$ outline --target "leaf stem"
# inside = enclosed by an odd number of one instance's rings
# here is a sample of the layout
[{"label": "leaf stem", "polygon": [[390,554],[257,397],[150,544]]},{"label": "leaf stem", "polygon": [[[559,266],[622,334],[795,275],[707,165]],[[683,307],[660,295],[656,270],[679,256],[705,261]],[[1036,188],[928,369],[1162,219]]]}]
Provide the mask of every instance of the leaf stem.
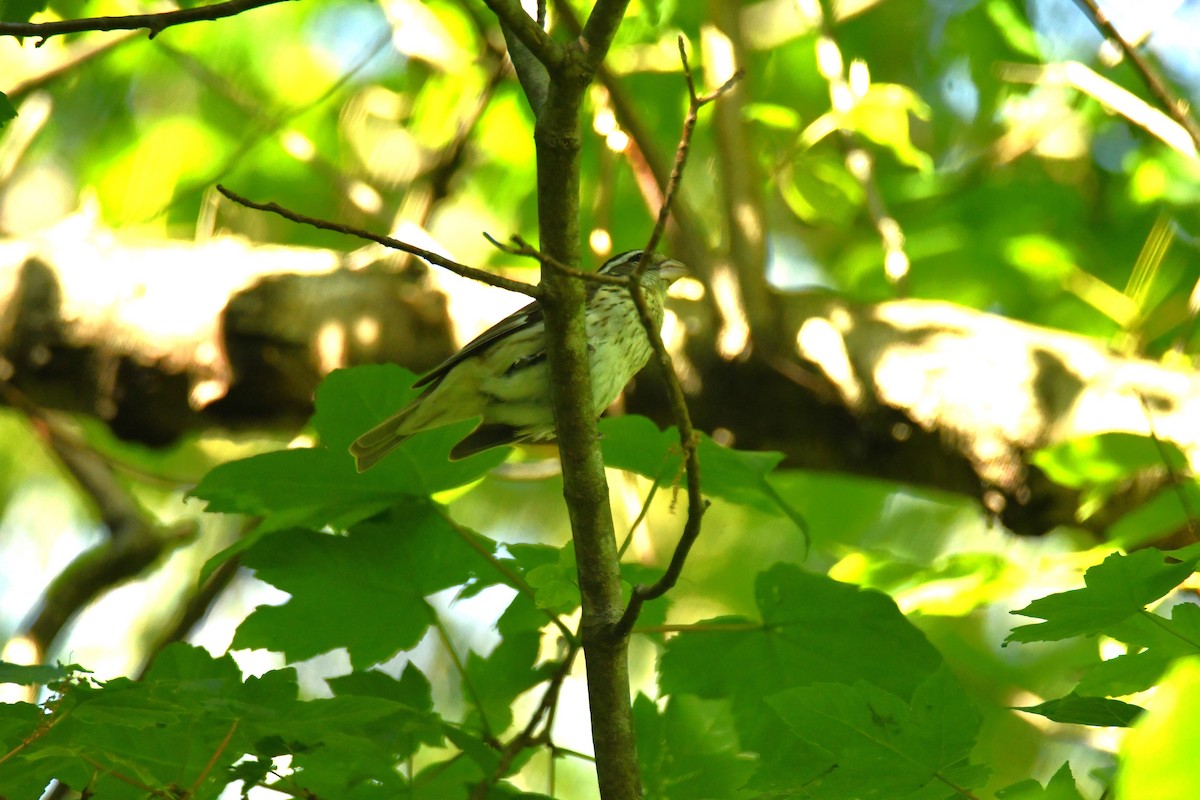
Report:
[{"label": "leaf stem", "polygon": [[223,752],[226,750],[239,725],[240,720],[234,719],[228,731],[214,752],[189,789],[188,796],[194,796],[197,792]]},{"label": "leaf stem", "polygon": [[465,690],[479,714],[484,736],[489,740],[495,739],[485,713],[481,696],[471,680],[460,657],[457,652],[441,617],[433,607],[426,602],[425,606],[429,614],[431,621],[451,659],[453,664],[461,679]]}]

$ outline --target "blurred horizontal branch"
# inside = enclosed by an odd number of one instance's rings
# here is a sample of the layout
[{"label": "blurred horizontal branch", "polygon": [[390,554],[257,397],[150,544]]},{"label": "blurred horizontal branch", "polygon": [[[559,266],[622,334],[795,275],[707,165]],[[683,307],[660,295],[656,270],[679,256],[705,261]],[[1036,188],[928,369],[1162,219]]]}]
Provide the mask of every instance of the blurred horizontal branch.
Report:
[{"label": "blurred horizontal branch", "polygon": [[1144,130],[1184,156],[1197,159],[1197,145],[1187,128],[1165,113],[1153,107],[1149,103],[1079,62],[1069,61],[1043,65],[1010,63],[998,65],[998,74],[1002,79],[1022,83],[1070,86],[1087,95]]},{"label": "blurred horizontal branch", "polygon": [[452,354],[456,345],[444,295],[426,285],[425,269],[399,272],[389,264],[361,263],[361,256],[311,248],[251,245],[240,239],[222,236],[199,244],[184,241],[124,244],[70,231],[69,225],[36,240],[0,241],[0,356],[0,373],[41,406],[89,414],[106,422],[118,437],[151,445],[168,444],[189,431],[215,427],[295,429],[311,414],[313,389],[325,374],[343,364],[391,360],[422,371]]},{"label": "blurred horizontal branch", "polygon": [[[794,293],[780,297],[784,335],[771,357],[729,361],[685,338],[692,419],[699,431],[724,430],[736,447],[783,451],[786,466],[859,475],[938,489],[986,502],[1013,531],[1040,534],[1065,523],[1099,531],[1112,520],[1103,510],[1082,523],[1075,519],[1079,491],[1053,484],[1028,463],[1030,451],[1103,431],[1147,432],[1149,423],[1137,397],[1147,397],[1158,437],[1194,455],[1200,446],[1193,421],[1200,401],[1200,380],[1192,373],[1112,353],[1103,342],[943,303],[907,300],[860,306],[819,293]],[[236,239],[140,246],[100,245],[54,236],[41,243],[0,241],[0,319],[0,373],[41,407],[98,416],[122,438],[160,446],[194,430],[255,428],[295,432],[311,414],[313,390],[325,374],[339,366],[388,361],[422,372],[453,352],[455,344],[446,296],[426,285],[424,278],[383,268],[346,269],[336,253],[308,248],[249,245]],[[670,425],[663,390],[656,380],[639,380],[627,394],[627,409]],[[685,322],[703,312],[703,298],[671,302]],[[1144,494],[1113,498],[1112,513],[1145,500]],[[103,275],[106,291],[97,297],[94,275]]]},{"label": "blurred horizontal branch", "polygon": [[197,522],[187,520],[168,526],[158,524],[140,505],[115,473],[112,465],[59,420],[47,414],[8,382],[0,381],[0,398],[20,409],[28,418],[59,462],[93,504],[108,534],[105,540],[80,554],[49,584],[20,635],[34,652],[33,664],[45,659],[64,629],[83,609],[108,590],[137,577],[177,547],[191,541],[197,533]]}]

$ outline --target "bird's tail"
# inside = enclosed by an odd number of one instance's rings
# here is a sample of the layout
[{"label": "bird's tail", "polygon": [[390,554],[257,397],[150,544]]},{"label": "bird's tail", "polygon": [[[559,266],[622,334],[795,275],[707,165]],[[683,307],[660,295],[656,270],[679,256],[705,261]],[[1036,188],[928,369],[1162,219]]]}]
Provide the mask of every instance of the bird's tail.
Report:
[{"label": "bird's tail", "polygon": [[350,446],[349,450],[355,460],[357,472],[361,473],[369,469],[404,442],[412,434],[401,431],[403,422],[411,414],[413,406],[409,406],[394,414],[356,439]]}]

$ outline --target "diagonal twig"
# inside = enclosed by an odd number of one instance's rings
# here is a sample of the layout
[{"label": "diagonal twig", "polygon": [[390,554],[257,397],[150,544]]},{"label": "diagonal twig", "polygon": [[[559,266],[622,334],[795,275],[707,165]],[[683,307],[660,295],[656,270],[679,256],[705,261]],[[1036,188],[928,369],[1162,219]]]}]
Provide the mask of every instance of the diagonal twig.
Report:
[{"label": "diagonal twig", "polygon": [[65,75],[73,74],[78,68],[92,60],[101,57],[130,42],[138,36],[136,31],[129,31],[119,36],[107,37],[102,41],[98,39],[90,39],[78,42],[67,47],[60,60],[46,67],[43,71],[30,75],[5,90],[6,97],[15,105],[27,95]]},{"label": "diagonal twig", "polygon": [[579,41],[582,45],[583,57],[593,74],[603,62],[622,22],[629,0],[596,0],[583,26]]},{"label": "diagonal twig", "polygon": [[173,550],[190,542],[197,535],[195,522],[186,521],[167,526],[158,524],[149,517],[114,472],[113,465],[76,434],[35,404],[12,384],[0,379],[0,397],[25,414],[58,462],[93,502],[109,534],[105,540],[77,555],[50,583],[24,625],[22,634],[32,644],[40,659],[52,650],[66,625],[84,608],[110,589],[138,576]]},{"label": "diagonal twig", "polygon": [[513,235],[511,239],[512,245],[502,243],[484,231],[484,237],[494,246],[501,251],[511,255],[532,258],[562,274],[578,280],[604,285],[628,286],[628,279],[623,277],[576,269],[569,266],[539,250],[519,235]]},{"label": "diagonal twig", "polygon": [[490,742],[495,742],[495,735],[488,720],[482,697],[469,674],[463,661],[456,650],[447,628],[439,613],[427,602],[423,604],[430,618],[430,622],[442,643],[461,681],[470,702],[478,713],[483,735]]},{"label": "diagonal twig", "polygon": [[[551,678],[536,709],[531,715],[525,727],[519,732],[502,748],[500,757],[491,775],[478,783],[471,792],[470,800],[484,800],[491,787],[495,786],[508,771],[515,760],[524,750],[542,743],[550,744],[550,733],[563,684],[580,649],[577,636],[571,642],[567,653]],[[545,723],[539,734],[538,729],[544,719]]]},{"label": "diagonal twig", "polygon": [[685,120],[680,143],[664,194],[664,198],[653,230],[645,248],[645,254],[635,271],[635,276],[640,276],[648,261],[649,255],[656,248],[664,233],[672,204],[678,189],[690,150],[690,144],[700,109],[727,93],[745,75],[741,68],[737,71],[712,93],[702,96],[697,94],[686,52],[685,41],[681,35],[678,40],[679,50],[689,94],[689,110]]},{"label": "diagonal twig", "polygon": [[[656,144],[652,124],[645,118],[643,105],[607,64],[601,63],[596,70],[596,81],[605,91],[619,128],[631,138],[623,154],[647,209],[660,207],[667,186],[671,165],[667,157]],[[705,238],[706,225],[700,222],[694,209],[690,208],[682,196],[672,203],[671,219],[673,244],[694,277],[708,284],[712,271],[712,254]],[[562,26],[571,37],[582,35],[583,25],[569,0],[551,0],[557,24]],[[703,301],[719,320],[722,314],[713,300],[713,293],[705,292]]]},{"label": "diagonal twig", "polygon": [[51,36],[89,31],[149,30],[149,37],[153,38],[166,28],[182,24],[200,21],[211,21],[237,15],[249,10],[291,0],[229,0],[221,3],[150,14],[94,17],[36,23],[26,22],[0,22],[0,36],[7,35],[18,37],[39,37],[38,48]]},{"label": "diagonal twig", "polygon": [[248,208],[272,213],[294,222],[378,243],[387,247],[414,255],[433,265],[441,267],[461,276],[504,289],[536,298],[540,295],[536,286],[458,263],[433,252],[388,236],[377,234],[358,228],[304,215],[281,206],[274,202],[256,203],[218,184],[216,189],[231,201]]},{"label": "diagonal twig", "polygon": [[1200,124],[1191,114],[1185,101],[1173,94],[1160,74],[1138,50],[1118,32],[1114,24],[1094,0],[1077,0],[1086,11],[1090,19],[1103,35],[1116,43],[1134,68],[1140,75],[1152,94],[1174,119],[1185,129],[1200,150]]},{"label": "diagonal twig", "polygon": [[676,585],[691,548],[699,536],[702,518],[709,504],[702,496],[700,484],[700,466],[697,452],[698,436],[693,427],[683,391],[675,372],[672,359],[663,342],[658,327],[654,322],[640,282],[640,276],[663,234],[673,198],[677,192],[690,149],[690,145],[700,109],[730,90],[743,74],[740,69],[715,91],[706,95],[698,95],[688,61],[684,39],[681,35],[678,42],[683,70],[689,93],[689,108],[675,160],[658,217],[642,258],[629,279],[629,289],[665,381],[672,415],[678,429],[685,462],[688,493],[688,517],[668,567],[658,581],[651,585],[640,584],[634,587],[629,603],[611,634],[618,638],[628,636],[645,601],[660,597]]}]

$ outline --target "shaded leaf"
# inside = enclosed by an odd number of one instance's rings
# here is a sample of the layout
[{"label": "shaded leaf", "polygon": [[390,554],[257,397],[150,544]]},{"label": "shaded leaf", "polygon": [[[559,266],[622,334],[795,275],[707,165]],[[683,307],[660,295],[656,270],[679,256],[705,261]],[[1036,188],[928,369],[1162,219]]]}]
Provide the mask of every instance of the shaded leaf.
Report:
[{"label": "shaded leaf", "polygon": [[[888,596],[805,571],[793,565],[778,564],[761,574],[756,583],[756,596],[761,618],[757,623],[744,618],[724,617],[697,623],[695,632],[685,632],[669,641],[661,663],[661,687],[665,693],[684,692],[712,698],[743,695],[762,697],[788,687],[818,682],[865,681],[907,697],[942,661],[922,633],[907,621]],[[744,623],[746,630],[732,629]]]},{"label": "shaded leaf", "polygon": [[777,565],[758,576],[756,591],[761,620],[727,617],[706,620],[668,640],[660,663],[659,684],[664,694],[693,694],[705,699],[729,699],[742,746],[761,755],[767,772],[756,785],[765,790],[773,786],[769,765],[776,764],[791,780],[801,771],[811,768],[813,777],[823,769],[809,745],[790,741],[763,703],[765,698],[788,688],[823,683],[864,681],[904,698],[911,697],[917,686],[941,664],[941,658],[921,633],[908,622],[886,595],[802,571],[793,565]]},{"label": "shaded leaf", "polygon": [[1106,630],[1106,635],[1130,645],[1132,652],[1101,662],[1084,673],[1075,691],[1084,696],[1113,696],[1130,694],[1148,689],[1155,684],[1172,662],[1181,657],[1200,654],[1200,607],[1188,602],[1182,602],[1173,607],[1169,618],[1145,611]]},{"label": "shaded leaf", "polygon": [[18,114],[5,94],[0,91],[0,131],[11,121]]},{"label": "shaded leaf", "polygon": [[23,665],[0,661],[0,684],[8,683],[21,685],[50,684],[58,681],[65,680],[78,673],[89,672],[77,664],[39,665]]},{"label": "shaded leaf", "polygon": [[9,22],[28,22],[32,16],[45,10],[47,6],[47,0],[0,0],[0,21]]},{"label": "shaded leaf", "polygon": [[525,579],[536,591],[536,602],[538,607],[560,614],[568,614],[580,605],[580,595],[573,542],[568,542],[563,548],[555,548],[539,545],[517,545],[509,548],[520,565],[525,565]]},{"label": "shaded leaf", "polygon": [[1152,467],[1162,467],[1165,452],[1168,467],[1176,472],[1187,469],[1187,459],[1177,446],[1169,442],[1156,441],[1150,437],[1121,432],[1110,432],[1063,442],[1036,452],[1031,460],[1056,482],[1074,488],[1111,484],[1127,479],[1140,470]]},{"label": "shaded leaf", "polygon": [[1019,707],[1015,709],[1040,715],[1057,722],[1104,727],[1129,727],[1144,710],[1140,707],[1117,700],[1108,698],[1079,696],[1073,693],[1065,697],[1044,702],[1035,706]]},{"label": "shaded leaf", "polygon": [[1166,561],[1161,551],[1143,550],[1126,555],[1113,553],[1100,564],[1088,569],[1084,577],[1086,588],[1053,594],[1034,601],[1024,608],[1010,613],[1031,617],[1042,618],[1043,622],[1013,628],[1005,642],[1055,641],[1078,635],[1090,636],[1101,633],[1143,611],[1145,606],[1169,592],[1194,571],[1197,560],[1193,555],[1182,561]]},{"label": "shaded leaf", "polygon": [[997,800],[1084,800],[1077,787],[1069,763],[1064,763],[1044,788],[1038,781],[1030,779],[1013,784],[998,791],[996,795]]},{"label": "shaded leaf", "polygon": [[[263,647],[285,653],[291,661],[302,660],[339,647],[346,647],[356,669],[384,661],[401,650],[415,646],[430,623],[432,612],[423,599],[429,594],[482,577],[493,581],[499,577],[428,502],[412,500],[375,521],[356,525],[346,537],[299,530],[276,533],[259,540],[244,556],[245,565],[256,570],[259,578],[293,595],[284,605],[259,607],[239,626],[232,647]],[[493,549],[487,539],[476,537],[486,552]]]},{"label": "shaded leaf", "polygon": [[795,786],[798,796],[817,798],[949,798],[983,784],[989,771],[967,761],[982,719],[948,671],[942,667],[918,687],[910,704],[887,691],[861,681],[852,685],[823,683],[789,690],[768,698],[767,702],[800,738],[828,752],[830,768],[820,779]]},{"label": "shaded leaf", "polygon": [[493,734],[507,729],[513,723],[512,703],[522,693],[548,679],[556,667],[552,662],[536,666],[541,640],[541,628],[547,621],[527,595],[517,594],[498,622],[497,627],[502,636],[501,641],[486,658],[472,652],[467,657],[465,667],[471,690],[469,695],[479,703],[474,713],[483,715],[487,725],[484,730]]},{"label": "shaded leaf", "polygon": [[432,711],[431,683],[414,664],[408,664],[398,680],[385,673],[375,670],[353,673],[326,680],[330,687],[337,695],[380,696],[422,711]]},{"label": "shaded leaf", "polygon": [[[766,479],[784,457],[781,453],[736,450],[719,445],[702,433],[697,451],[701,465],[703,494],[746,506],[768,513],[786,516],[806,532],[803,518],[775,490]],[[661,431],[649,420],[643,417],[627,415],[600,421],[604,459],[607,466],[638,473],[669,487],[683,476],[683,457],[675,427]]]},{"label": "shaded leaf", "polygon": [[[347,448],[352,440],[412,399],[418,393],[410,388],[416,376],[394,365],[375,365],[335,371],[317,389],[313,422],[320,440],[319,446],[272,452],[220,465],[209,472],[191,494],[206,501],[208,511],[266,516],[255,537],[237,546],[244,550],[258,535],[291,526],[320,527],[326,525],[344,527],[371,516],[407,496],[424,496],[470,483],[504,460],[507,451],[500,447],[460,461],[449,461],[449,450],[477,424],[471,420],[416,434],[369,472],[358,474]],[[222,559],[239,550],[235,548],[222,553]]]},{"label": "shaded leaf", "polygon": [[653,701],[639,694],[634,703],[634,716],[638,739],[638,749],[646,798],[668,798],[675,800],[703,800],[716,797],[735,797],[753,771],[754,763],[750,755],[741,753],[728,700],[706,700],[684,695],[670,698],[661,716]]}]

